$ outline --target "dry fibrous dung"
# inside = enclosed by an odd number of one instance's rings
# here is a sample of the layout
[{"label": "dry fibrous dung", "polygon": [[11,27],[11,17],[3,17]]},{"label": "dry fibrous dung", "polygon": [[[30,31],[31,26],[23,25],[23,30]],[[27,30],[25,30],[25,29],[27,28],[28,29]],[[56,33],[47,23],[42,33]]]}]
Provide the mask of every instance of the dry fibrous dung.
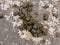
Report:
[{"label": "dry fibrous dung", "polygon": [[33,8],[33,4],[31,2],[27,1],[28,2],[23,2],[23,5],[19,6],[16,7],[18,8],[19,12],[15,12],[14,15],[19,15],[20,17],[19,18],[23,20],[23,25],[22,26],[24,27],[19,26],[18,28],[22,30],[21,31],[24,29],[25,29],[31,33],[33,37],[39,37],[43,35],[46,35],[47,33],[47,29],[44,28],[43,25],[44,24],[38,23],[38,21],[33,18],[30,13],[32,12]]}]

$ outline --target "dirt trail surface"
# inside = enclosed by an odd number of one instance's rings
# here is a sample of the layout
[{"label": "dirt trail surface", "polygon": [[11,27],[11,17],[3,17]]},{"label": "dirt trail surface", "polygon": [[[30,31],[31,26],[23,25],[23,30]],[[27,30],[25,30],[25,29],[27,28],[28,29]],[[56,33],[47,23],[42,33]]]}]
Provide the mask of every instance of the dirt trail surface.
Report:
[{"label": "dirt trail surface", "polygon": [[[5,19],[0,19],[0,45],[35,45],[34,43],[35,42],[29,41],[28,41],[21,39],[18,38],[17,31],[16,30],[18,29],[14,29],[13,30],[12,25],[9,21],[8,23]],[[60,45],[60,39],[54,40],[56,39],[53,39],[49,34],[48,38],[47,36],[43,37],[46,38],[44,39],[51,38],[52,43],[49,45]],[[39,42],[38,44],[35,44],[37,45],[41,45],[40,44]],[[43,43],[43,45],[44,45],[44,44]]]},{"label": "dirt trail surface", "polygon": [[[48,34],[45,36],[42,37],[45,39],[49,39],[51,42],[51,44],[38,43],[37,44],[34,42],[30,40],[29,41],[22,39],[19,38],[18,33],[17,35],[18,29],[17,28],[13,28],[13,24],[5,19],[6,18],[2,18],[1,20],[0,18],[0,45],[60,45],[60,38],[59,36],[59,38],[55,39],[49,34]],[[53,4],[59,11],[60,9],[60,0],[56,2],[54,2],[51,0],[47,0],[45,1],[49,1],[49,3]],[[44,11],[45,12],[43,8],[41,12],[40,10],[41,15],[39,15],[36,17],[36,20],[41,21],[43,22],[42,18],[43,16],[42,15],[44,15]],[[38,9],[38,4],[37,6],[38,2],[40,1],[38,0],[31,0],[32,2],[35,1],[34,3],[37,3],[36,6],[35,4],[35,9],[39,10]],[[4,15],[8,15],[9,13],[9,11],[5,11],[1,9],[0,8],[0,13],[1,11]],[[4,2],[4,0],[0,0],[0,3]],[[34,13],[33,16],[34,18]],[[60,36],[60,33],[59,35]],[[44,0],[43,0],[43,1],[44,1]]]}]

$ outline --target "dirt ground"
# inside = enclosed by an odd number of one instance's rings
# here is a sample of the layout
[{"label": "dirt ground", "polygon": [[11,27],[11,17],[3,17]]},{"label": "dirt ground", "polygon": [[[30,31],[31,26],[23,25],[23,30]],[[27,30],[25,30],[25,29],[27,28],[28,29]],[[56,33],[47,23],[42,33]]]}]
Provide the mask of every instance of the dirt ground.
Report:
[{"label": "dirt ground", "polygon": [[[24,39],[19,39],[19,37],[17,33],[17,28],[13,28],[11,23],[5,20],[5,18],[1,18],[3,19],[0,19],[0,45],[45,45],[43,44],[39,44],[41,43],[36,44],[32,41],[22,40]],[[49,34],[43,37],[46,39],[50,38],[51,40],[51,44],[49,45],[60,45],[60,38],[56,39],[55,39],[50,35]],[[52,4],[54,4],[57,9],[60,10],[60,0],[57,2],[52,2],[52,0],[46,0],[48,1]],[[5,11],[0,9],[0,12],[4,13],[2,14],[7,14],[7,12],[5,12]],[[41,17],[38,16],[37,17],[37,18],[36,18],[39,22],[40,20],[41,19],[42,20]],[[32,1],[36,1],[38,5],[39,0],[30,0]],[[37,19],[38,17],[40,18],[40,19],[38,19]],[[38,8],[37,5],[36,8]],[[43,13],[42,11],[41,14]],[[0,0],[1,1],[3,0]],[[0,3],[1,3],[1,2],[0,1]]]}]

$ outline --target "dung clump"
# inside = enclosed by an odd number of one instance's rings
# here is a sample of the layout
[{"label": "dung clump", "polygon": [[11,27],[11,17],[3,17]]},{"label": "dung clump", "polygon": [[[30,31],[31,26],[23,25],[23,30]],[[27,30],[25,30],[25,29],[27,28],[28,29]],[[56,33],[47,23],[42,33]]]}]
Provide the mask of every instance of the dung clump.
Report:
[{"label": "dung clump", "polygon": [[44,28],[43,25],[44,24],[39,23],[34,19],[33,18],[30,13],[30,11],[31,13],[33,9],[31,8],[33,8],[33,4],[32,3],[27,1],[28,2],[23,2],[23,6],[22,4],[19,8],[18,6],[20,19],[24,20],[23,21],[23,27],[18,27],[21,29],[25,29],[29,31],[32,35],[34,37],[39,37],[43,35],[46,35],[48,33],[46,31],[48,30]]}]

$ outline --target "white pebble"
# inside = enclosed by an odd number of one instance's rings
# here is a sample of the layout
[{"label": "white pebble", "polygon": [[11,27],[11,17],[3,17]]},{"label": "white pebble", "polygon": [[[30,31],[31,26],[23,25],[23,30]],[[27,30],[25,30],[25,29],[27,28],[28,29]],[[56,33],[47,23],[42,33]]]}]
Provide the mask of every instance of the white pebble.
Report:
[{"label": "white pebble", "polygon": [[53,5],[52,4],[48,4],[50,8],[53,8]]}]

